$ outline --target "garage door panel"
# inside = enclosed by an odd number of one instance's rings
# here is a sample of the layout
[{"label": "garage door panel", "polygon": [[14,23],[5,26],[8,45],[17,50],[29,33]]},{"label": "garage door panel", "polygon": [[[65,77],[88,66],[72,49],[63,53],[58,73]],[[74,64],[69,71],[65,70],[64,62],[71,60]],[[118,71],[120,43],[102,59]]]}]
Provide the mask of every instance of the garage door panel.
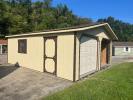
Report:
[{"label": "garage door panel", "polygon": [[82,76],[87,73],[90,73],[96,70],[96,66],[97,56],[97,40],[94,39],[86,36],[83,36],[80,41],[80,76]]}]

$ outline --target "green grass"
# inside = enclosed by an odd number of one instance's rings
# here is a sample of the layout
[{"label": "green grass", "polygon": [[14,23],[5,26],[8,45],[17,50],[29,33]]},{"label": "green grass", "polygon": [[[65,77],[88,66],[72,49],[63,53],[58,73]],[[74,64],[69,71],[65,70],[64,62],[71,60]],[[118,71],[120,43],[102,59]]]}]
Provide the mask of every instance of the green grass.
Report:
[{"label": "green grass", "polygon": [[109,69],[106,70],[102,72],[97,73],[90,78],[84,81],[82,81],[78,83],[76,83],[68,88],[51,95],[50,95],[42,99],[45,100],[133,100],[133,63],[125,63],[121,64],[115,65]]}]

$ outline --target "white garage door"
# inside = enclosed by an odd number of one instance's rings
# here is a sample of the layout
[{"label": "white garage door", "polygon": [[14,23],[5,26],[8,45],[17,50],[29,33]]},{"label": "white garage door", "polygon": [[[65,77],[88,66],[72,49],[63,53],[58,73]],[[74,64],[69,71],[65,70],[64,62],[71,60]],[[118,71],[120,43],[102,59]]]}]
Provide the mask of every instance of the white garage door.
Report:
[{"label": "white garage door", "polygon": [[83,36],[80,41],[80,77],[83,77],[95,71],[96,71],[97,56],[97,40],[93,38],[87,37],[89,36]]}]

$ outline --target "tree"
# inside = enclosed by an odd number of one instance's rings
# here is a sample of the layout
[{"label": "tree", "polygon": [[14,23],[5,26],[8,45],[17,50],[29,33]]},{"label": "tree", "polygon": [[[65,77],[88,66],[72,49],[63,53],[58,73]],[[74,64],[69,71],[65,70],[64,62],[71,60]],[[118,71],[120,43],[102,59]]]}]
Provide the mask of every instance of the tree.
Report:
[{"label": "tree", "polygon": [[0,0],[0,36],[4,37],[3,36],[11,34],[16,34],[28,32],[38,31],[48,29],[63,28],[72,26],[79,25],[86,23],[91,23],[91,21],[89,19],[85,18],[81,18],[73,14],[73,13],[67,6],[63,4],[59,4],[55,7],[52,6],[52,0],[44,0],[40,1],[32,2],[32,0]]},{"label": "tree", "polygon": [[43,0],[44,4],[43,2],[44,5],[42,6],[47,9],[51,8],[52,0]]},{"label": "tree", "polygon": [[112,28],[118,37],[119,39],[119,41],[133,41],[133,25],[128,23],[125,23],[110,16],[110,17],[103,19],[98,19],[97,23],[98,22],[105,22],[109,23]]},{"label": "tree", "polygon": [[0,3],[0,37],[2,37],[8,34],[9,32],[10,21],[9,16],[8,9],[7,2],[4,2],[4,0],[1,0]]}]

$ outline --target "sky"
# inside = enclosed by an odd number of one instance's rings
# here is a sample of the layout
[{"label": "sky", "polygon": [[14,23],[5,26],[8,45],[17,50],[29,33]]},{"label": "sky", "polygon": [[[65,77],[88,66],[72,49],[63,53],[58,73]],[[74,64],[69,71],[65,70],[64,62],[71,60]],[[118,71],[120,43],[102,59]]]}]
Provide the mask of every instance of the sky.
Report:
[{"label": "sky", "polygon": [[[69,7],[69,9],[73,11],[73,13],[81,17],[91,18],[91,19],[95,21],[100,18],[105,18],[109,16],[115,17],[115,18],[123,21],[126,22],[133,24],[133,0],[53,0],[53,1],[52,5],[55,6],[60,3],[65,4]],[[32,1],[36,1],[38,0],[34,0]]]}]

